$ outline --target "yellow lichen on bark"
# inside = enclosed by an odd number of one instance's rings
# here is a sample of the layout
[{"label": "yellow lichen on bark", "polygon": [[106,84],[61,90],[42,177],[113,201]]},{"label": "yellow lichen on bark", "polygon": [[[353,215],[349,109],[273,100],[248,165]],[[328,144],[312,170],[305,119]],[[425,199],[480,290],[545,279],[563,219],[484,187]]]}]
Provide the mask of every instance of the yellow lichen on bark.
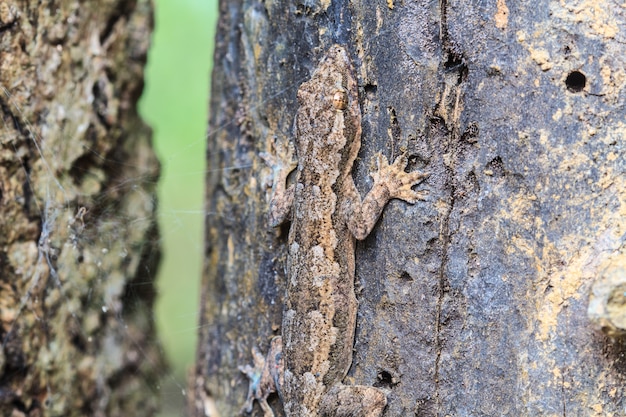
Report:
[{"label": "yellow lichen on bark", "polygon": [[499,29],[504,30],[507,28],[508,24],[509,10],[506,4],[506,0],[497,0],[496,4],[497,10],[494,16],[495,26]]}]

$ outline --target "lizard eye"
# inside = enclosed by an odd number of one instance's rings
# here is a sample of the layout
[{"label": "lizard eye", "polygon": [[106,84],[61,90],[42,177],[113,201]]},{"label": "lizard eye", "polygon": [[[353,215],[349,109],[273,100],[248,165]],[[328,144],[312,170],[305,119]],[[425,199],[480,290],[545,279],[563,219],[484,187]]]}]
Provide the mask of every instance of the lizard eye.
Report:
[{"label": "lizard eye", "polygon": [[348,96],[346,91],[342,89],[343,90],[336,90],[333,96],[333,98],[332,103],[334,108],[338,110],[345,110],[348,106]]}]

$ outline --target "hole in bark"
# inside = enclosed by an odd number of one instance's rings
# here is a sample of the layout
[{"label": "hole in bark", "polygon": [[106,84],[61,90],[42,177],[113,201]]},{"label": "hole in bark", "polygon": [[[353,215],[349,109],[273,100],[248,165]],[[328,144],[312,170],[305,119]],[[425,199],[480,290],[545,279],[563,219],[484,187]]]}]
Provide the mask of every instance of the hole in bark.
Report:
[{"label": "hole in bark", "polygon": [[365,85],[364,90],[367,92],[375,93],[377,90],[377,86],[373,84],[369,83]]},{"label": "hole in bark", "polygon": [[70,169],[69,173],[73,180],[76,185],[80,185],[85,177],[89,173],[92,166],[96,165],[92,155],[90,154],[86,155],[82,156],[75,160]]},{"label": "hole in bark", "polygon": [[579,71],[572,71],[567,77],[565,81],[567,88],[570,92],[576,93],[582,91],[586,85],[586,76]]},{"label": "hole in bark", "polygon": [[405,271],[401,273],[400,278],[401,280],[406,281],[411,281],[415,280],[413,278],[408,272]]},{"label": "hole in bark", "polygon": [[462,65],[463,63],[462,58],[458,55],[453,53],[449,53],[446,61],[444,64],[444,68],[449,69],[454,69]]},{"label": "hole in bark", "polygon": [[107,119],[107,112],[108,100],[107,96],[104,91],[103,87],[100,85],[100,81],[96,81],[93,86],[92,91],[94,98],[92,106],[97,116],[99,121],[106,127],[110,127],[111,123]]},{"label": "hole in bark", "polygon": [[462,56],[455,53],[449,53],[446,61],[444,64],[444,69],[448,71],[454,71],[458,73],[458,82],[459,84],[465,81],[467,77],[469,71],[467,65],[466,65]]},{"label": "hole in bark", "polygon": [[392,376],[389,372],[385,371],[381,371],[378,375],[378,382],[375,386],[385,386],[390,387],[392,384],[393,380]]},{"label": "hole in bark", "polygon": [[72,338],[71,337],[71,342],[76,348],[78,350],[84,354],[87,350],[87,346],[85,341],[81,335],[79,334],[74,334]]},{"label": "hole in bark", "polygon": [[376,96],[377,90],[377,85],[369,83],[364,86],[364,91],[366,96],[371,99]]}]

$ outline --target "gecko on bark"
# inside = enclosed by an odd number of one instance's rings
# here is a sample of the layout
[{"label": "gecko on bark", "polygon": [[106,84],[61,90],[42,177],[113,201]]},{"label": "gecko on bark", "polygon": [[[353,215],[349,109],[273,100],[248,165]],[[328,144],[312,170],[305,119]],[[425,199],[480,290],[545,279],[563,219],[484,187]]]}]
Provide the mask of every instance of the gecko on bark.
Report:
[{"label": "gecko on bark", "polygon": [[[287,417],[379,417],[387,403],[385,392],[377,388],[361,385],[343,385],[343,380],[351,366],[358,304],[354,290],[355,268],[355,239],[364,239],[371,232],[388,200],[400,199],[413,204],[424,197],[425,193],[412,190],[429,174],[418,172],[405,172],[408,157],[401,155],[390,165],[384,156],[377,154],[378,169],[371,174],[375,184],[362,201],[350,174],[361,144],[361,114],[358,101],[358,88],[353,66],[345,49],[338,45],[333,45],[315,71],[311,79],[300,86],[297,95],[299,106],[296,117],[295,149],[297,157],[296,182],[287,188],[287,177],[295,167],[291,160],[276,162],[269,214],[270,225],[275,227],[287,219],[291,222],[288,241],[287,290],[282,326],[282,335],[273,339],[266,359],[255,350],[255,367],[241,367],[251,380],[244,412],[251,412],[254,399],[258,400],[267,417],[274,415],[266,400],[271,392],[278,391]],[[289,150],[285,159],[292,159]]]}]

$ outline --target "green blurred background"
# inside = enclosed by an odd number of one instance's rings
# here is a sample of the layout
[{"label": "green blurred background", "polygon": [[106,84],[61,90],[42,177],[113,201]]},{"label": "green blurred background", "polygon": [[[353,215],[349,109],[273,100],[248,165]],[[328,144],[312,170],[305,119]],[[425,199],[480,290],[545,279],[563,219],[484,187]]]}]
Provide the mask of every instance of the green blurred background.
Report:
[{"label": "green blurred background", "polygon": [[161,387],[163,398],[163,417],[182,416],[185,402],[186,375],[194,360],[197,327],[203,245],[203,187],[205,156],[205,141],[210,71],[213,51],[214,31],[217,14],[217,0],[153,0],[155,4],[155,26],[146,74],[146,87],[140,103],[140,113],[154,130],[153,140],[162,165],[162,170],[159,188],[159,219],[162,241],[163,257],[157,281],[159,296],[156,309],[158,330],[171,367],[170,376],[165,378]]}]

